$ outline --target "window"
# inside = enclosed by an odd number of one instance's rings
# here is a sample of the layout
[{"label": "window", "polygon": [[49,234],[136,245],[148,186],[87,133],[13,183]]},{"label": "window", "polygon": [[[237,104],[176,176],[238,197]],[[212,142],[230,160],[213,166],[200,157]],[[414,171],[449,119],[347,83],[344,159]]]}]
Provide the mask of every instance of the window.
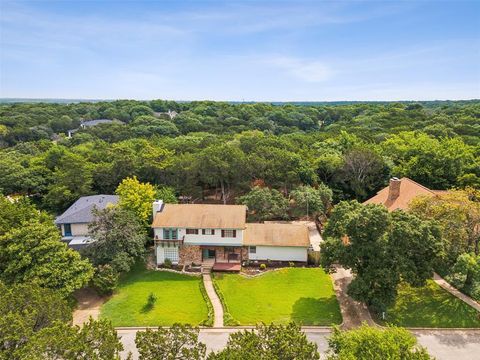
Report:
[{"label": "window", "polygon": [[168,259],[172,261],[173,262],[178,262],[178,248],[174,247],[172,248],[165,248],[164,251],[164,255],[165,259]]},{"label": "window", "polygon": [[178,233],[177,229],[169,228],[164,228],[163,231],[163,239],[166,240],[176,240],[178,237]]},{"label": "window", "polygon": [[71,225],[72,224],[64,224],[64,236],[72,236]]},{"label": "window", "polygon": [[254,254],[256,254],[256,246],[249,246],[249,253]]},{"label": "window", "polygon": [[222,230],[222,235],[223,239],[225,237],[231,237],[235,238],[236,236],[236,230]]},{"label": "window", "polygon": [[215,234],[215,230],[213,229],[202,229],[202,234],[205,235],[213,235]]},{"label": "window", "polygon": [[231,252],[235,252],[235,248],[233,247],[224,247],[224,252],[226,253]]},{"label": "window", "polygon": [[198,229],[188,229],[187,227],[186,232],[187,236],[189,234],[193,234],[198,235],[199,232]]}]

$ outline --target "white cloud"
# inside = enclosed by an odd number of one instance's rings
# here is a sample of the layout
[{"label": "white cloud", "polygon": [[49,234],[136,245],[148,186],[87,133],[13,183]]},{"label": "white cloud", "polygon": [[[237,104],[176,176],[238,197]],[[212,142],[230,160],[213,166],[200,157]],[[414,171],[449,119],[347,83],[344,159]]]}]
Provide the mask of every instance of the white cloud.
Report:
[{"label": "white cloud", "polygon": [[328,65],[321,61],[289,57],[271,57],[273,58],[263,60],[265,63],[275,66],[286,71],[290,75],[301,81],[316,83],[317,82],[323,82],[330,79],[334,73],[334,72]]}]

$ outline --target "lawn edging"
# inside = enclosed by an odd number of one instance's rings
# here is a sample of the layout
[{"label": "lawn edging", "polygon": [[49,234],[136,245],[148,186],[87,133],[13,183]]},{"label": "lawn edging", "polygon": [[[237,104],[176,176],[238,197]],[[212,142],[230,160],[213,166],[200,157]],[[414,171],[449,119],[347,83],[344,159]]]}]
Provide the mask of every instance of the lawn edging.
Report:
[{"label": "lawn edging", "polygon": [[222,306],[223,310],[224,313],[223,318],[224,325],[229,326],[239,326],[240,324],[238,321],[233,318],[228,309],[224,296],[215,280],[215,276],[212,276],[212,281],[213,287],[215,291],[216,292]]},{"label": "lawn edging", "polygon": [[207,308],[207,319],[201,322],[200,325],[202,325],[208,327],[212,327],[214,323],[214,311],[213,306],[211,300],[206,291],[205,286],[203,281],[200,281],[199,288],[200,286],[200,291],[205,301]]},{"label": "lawn edging", "polygon": [[191,276],[196,277],[200,277],[203,275],[200,273],[193,272],[181,271],[172,269],[164,268],[155,268],[155,271],[159,271],[175,273],[178,274]]}]

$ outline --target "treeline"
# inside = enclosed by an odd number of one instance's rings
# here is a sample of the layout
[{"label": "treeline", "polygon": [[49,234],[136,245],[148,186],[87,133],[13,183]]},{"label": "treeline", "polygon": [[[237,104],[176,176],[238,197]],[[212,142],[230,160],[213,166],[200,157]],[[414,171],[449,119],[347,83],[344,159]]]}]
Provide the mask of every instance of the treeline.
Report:
[{"label": "treeline", "polygon": [[[403,131],[420,130],[434,137],[452,137],[459,136],[468,144],[475,145],[479,143],[480,133],[480,101],[405,103],[358,103],[338,105],[313,105],[253,103],[240,104],[207,101],[193,102],[179,102],[159,100],[147,101],[120,100],[111,102],[89,102],[70,104],[38,103],[0,104],[0,146],[12,146],[20,142],[56,138],[56,134],[65,134],[68,130],[77,128],[82,121],[96,119],[109,119],[121,121],[127,125],[113,124],[104,124],[78,134],[82,141],[100,139],[110,142],[116,142],[137,137],[149,137],[153,135],[175,136],[195,132],[207,132],[215,134],[232,134],[250,130],[257,130],[270,134],[278,135],[299,132],[322,132],[335,135],[344,130],[354,134],[365,140],[377,143],[383,141],[388,135]],[[170,118],[167,111],[175,111],[178,115]]]},{"label": "treeline", "polygon": [[356,136],[343,132],[335,136],[317,132],[307,134],[299,133],[280,135],[267,134],[257,131],[250,131],[232,135],[221,135],[198,133],[173,137],[154,136],[148,139],[131,139],[113,143],[100,140],[79,141],[75,138],[56,143],[45,140],[21,143],[0,152],[0,189],[5,194],[27,194],[43,208],[57,213],[65,209],[80,196],[98,193],[112,194],[123,179],[136,176],[140,181],[173,188],[177,195],[190,197],[197,202],[216,193],[219,201],[232,202],[256,185],[277,189],[287,195],[293,190],[303,185],[317,186],[322,183],[333,189],[333,202],[353,198],[364,200],[386,185],[390,176],[407,176],[432,189],[445,189],[453,187],[480,186],[479,147],[466,144],[459,137],[439,139],[420,132],[404,132],[389,136],[378,144],[365,141]]}]

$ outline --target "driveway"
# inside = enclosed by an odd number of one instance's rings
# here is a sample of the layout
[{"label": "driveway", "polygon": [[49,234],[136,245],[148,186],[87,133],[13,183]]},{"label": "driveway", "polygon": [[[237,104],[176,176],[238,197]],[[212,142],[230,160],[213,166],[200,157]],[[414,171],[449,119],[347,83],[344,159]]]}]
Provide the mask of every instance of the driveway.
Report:
[{"label": "driveway", "polygon": [[[435,356],[437,360],[473,360],[480,352],[480,330],[463,331],[451,330],[441,330],[437,331],[423,330],[417,330],[412,332],[418,339],[419,343],[427,348],[431,355]],[[201,329],[198,339],[207,345],[207,352],[220,350],[226,345],[229,335],[239,329],[226,328],[222,329]],[[305,332],[309,340],[317,344],[320,353],[325,353],[328,348],[327,339],[331,331],[327,329],[306,329]],[[138,354],[134,343],[135,335],[137,330],[117,330],[125,349],[122,358],[126,358],[127,351],[132,351],[134,359],[138,359]]]}]

